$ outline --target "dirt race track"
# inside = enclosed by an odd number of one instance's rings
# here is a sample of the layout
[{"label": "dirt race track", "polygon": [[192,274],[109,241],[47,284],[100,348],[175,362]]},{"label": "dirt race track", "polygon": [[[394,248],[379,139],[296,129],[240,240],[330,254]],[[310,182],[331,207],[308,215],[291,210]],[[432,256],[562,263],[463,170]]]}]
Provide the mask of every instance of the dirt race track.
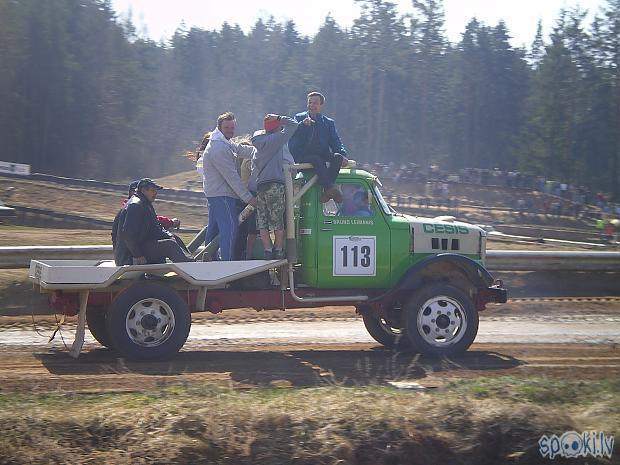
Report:
[{"label": "dirt race track", "polygon": [[393,381],[414,381],[425,387],[437,387],[452,379],[482,376],[511,376],[539,375],[570,380],[607,379],[620,377],[620,298],[599,299],[526,299],[491,308],[481,316],[480,328],[476,342],[465,355],[448,359],[434,360],[419,355],[393,352],[385,349],[373,341],[351,309],[326,308],[280,312],[228,311],[221,315],[196,314],[188,341],[180,354],[169,362],[133,363],[117,357],[113,352],[98,345],[88,333],[82,354],[77,361],[68,356],[66,345],[71,344],[75,327],[73,320],[66,324],[60,336],[48,344],[47,339],[53,328],[50,317],[36,317],[39,322],[35,331],[29,317],[0,317],[0,391],[124,392],[136,391],[178,383],[213,382],[240,388],[302,386],[383,384]]}]

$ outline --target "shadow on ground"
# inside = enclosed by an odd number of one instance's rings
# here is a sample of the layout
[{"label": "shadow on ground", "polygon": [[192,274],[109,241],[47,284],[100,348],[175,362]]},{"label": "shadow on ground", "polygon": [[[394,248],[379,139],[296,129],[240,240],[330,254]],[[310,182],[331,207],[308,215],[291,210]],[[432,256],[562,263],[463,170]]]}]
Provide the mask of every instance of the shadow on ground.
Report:
[{"label": "shadow on ground", "polygon": [[76,361],[63,352],[41,354],[37,355],[46,369],[55,376],[71,378],[78,376],[89,382],[104,374],[125,377],[148,377],[159,378],[161,382],[176,381],[175,377],[190,377],[194,379],[228,379],[241,386],[266,386],[281,385],[303,387],[330,385],[361,386],[366,385],[379,385],[396,380],[420,380],[438,372],[455,371],[460,377],[467,376],[467,372],[477,375],[490,372],[500,372],[524,364],[521,360],[494,352],[472,350],[458,357],[434,359],[415,354],[408,354],[378,348],[374,350],[295,350],[275,352],[269,351],[192,351],[180,352],[172,361],[144,362],[130,362],[116,357],[112,351],[105,349],[96,349],[81,355]]}]

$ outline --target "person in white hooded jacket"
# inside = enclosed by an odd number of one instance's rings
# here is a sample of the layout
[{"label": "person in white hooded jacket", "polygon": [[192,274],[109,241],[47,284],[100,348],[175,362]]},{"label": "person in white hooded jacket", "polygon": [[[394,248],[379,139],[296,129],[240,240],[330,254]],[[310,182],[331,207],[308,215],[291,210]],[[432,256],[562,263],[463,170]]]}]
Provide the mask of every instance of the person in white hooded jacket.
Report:
[{"label": "person in white hooded jacket", "polygon": [[254,147],[235,143],[231,141],[235,131],[236,123],[234,113],[228,112],[218,116],[216,129],[212,132],[211,137],[202,157],[203,181],[203,189],[208,202],[209,221],[204,243],[209,244],[219,232],[219,238],[221,260],[235,260],[234,253],[238,230],[238,215],[237,204],[239,200],[256,207],[256,199],[249,191],[242,181],[236,167],[237,158],[250,158],[257,152]]}]

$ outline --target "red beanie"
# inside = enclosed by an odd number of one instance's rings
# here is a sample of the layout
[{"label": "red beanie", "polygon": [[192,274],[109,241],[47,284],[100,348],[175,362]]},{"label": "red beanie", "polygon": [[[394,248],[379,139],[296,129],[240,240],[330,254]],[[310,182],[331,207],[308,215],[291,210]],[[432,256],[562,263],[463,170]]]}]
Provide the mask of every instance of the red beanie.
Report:
[{"label": "red beanie", "polygon": [[282,125],[281,121],[278,119],[270,119],[268,120],[264,120],[264,128],[267,133],[274,131],[280,128]]}]

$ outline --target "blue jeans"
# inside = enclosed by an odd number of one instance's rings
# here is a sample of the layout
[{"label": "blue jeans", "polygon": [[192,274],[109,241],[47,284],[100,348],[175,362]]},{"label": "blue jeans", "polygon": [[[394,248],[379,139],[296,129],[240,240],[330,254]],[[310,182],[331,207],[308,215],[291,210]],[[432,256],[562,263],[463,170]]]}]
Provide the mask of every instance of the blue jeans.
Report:
[{"label": "blue jeans", "polygon": [[228,261],[235,259],[235,246],[239,227],[238,223],[237,202],[235,198],[224,196],[208,197],[208,203],[209,221],[207,231],[205,235],[205,243],[208,244],[219,234],[219,240],[221,260]]}]

